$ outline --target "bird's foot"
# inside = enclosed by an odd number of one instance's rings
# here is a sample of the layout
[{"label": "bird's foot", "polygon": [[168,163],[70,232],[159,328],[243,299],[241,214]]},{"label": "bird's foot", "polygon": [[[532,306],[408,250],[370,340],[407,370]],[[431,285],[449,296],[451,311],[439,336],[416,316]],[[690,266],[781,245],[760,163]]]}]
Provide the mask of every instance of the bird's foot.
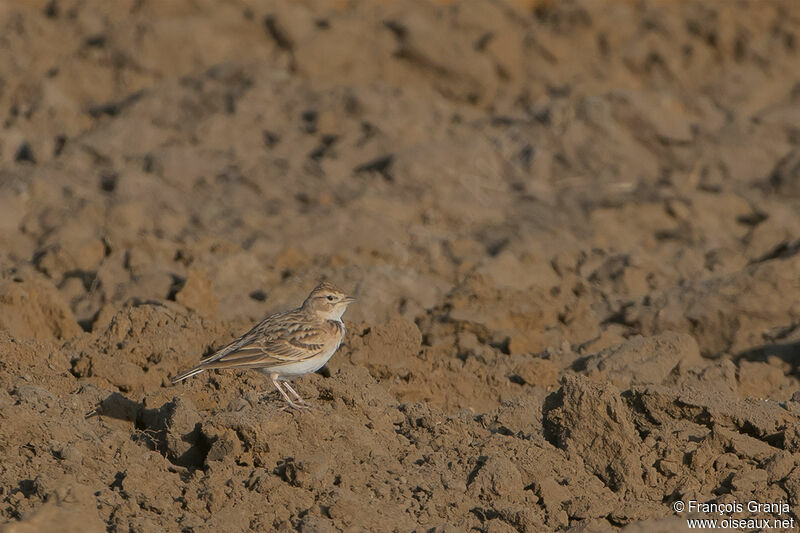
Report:
[{"label": "bird's foot", "polygon": [[312,410],[313,408],[312,406],[293,403],[294,404],[288,405],[290,404],[285,404],[279,408],[280,411],[287,412],[297,412],[307,410]]},{"label": "bird's foot", "polygon": [[282,411],[299,410],[308,409],[312,409],[311,405],[304,401],[301,403],[297,403],[292,401],[288,401],[279,409]]}]

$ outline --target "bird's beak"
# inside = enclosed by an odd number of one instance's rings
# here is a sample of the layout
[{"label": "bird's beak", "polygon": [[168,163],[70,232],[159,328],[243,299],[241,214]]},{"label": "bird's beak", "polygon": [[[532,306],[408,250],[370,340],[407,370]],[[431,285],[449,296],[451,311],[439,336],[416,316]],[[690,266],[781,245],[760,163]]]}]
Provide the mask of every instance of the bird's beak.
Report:
[{"label": "bird's beak", "polygon": [[343,298],[343,302],[347,303],[351,303],[357,300],[355,299],[357,298],[350,296],[346,296]]}]

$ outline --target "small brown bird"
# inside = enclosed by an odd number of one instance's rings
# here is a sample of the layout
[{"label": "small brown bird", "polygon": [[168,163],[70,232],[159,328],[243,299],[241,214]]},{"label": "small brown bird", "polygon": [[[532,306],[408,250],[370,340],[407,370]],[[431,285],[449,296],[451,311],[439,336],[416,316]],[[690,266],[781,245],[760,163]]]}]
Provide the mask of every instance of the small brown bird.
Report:
[{"label": "small brown bird", "polygon": [[[348,296],[330,283],[323,282],[314,289],[299,308],[268,316],[246,333],[203,360],[195,367],[173,378],[171,383],[176,383],[206,370],[236,368],[247,368],[259,370],[269,376],[273,384],[291,408],[308,408],[309,404],[289,385],[288,381],[303,375],[314,372],[323,367],[340,346],[345,334],[345,327],[341,319],[348,306],[355,298]],[[296,398],[295,402],[287,395],[287,390]]]}]

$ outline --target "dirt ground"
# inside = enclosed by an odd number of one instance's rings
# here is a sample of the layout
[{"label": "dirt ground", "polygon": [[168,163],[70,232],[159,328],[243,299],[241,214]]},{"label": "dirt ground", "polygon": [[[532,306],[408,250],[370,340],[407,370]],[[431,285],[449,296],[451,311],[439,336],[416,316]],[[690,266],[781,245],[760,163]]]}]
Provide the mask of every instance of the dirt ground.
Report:
[{"label": "dirt ground", "polygon": [[[2,532],[171,531],[681,531],[687,515],[673,512],[674,501],[785,503],[800,515],[800,8],[794,1],[487,1],[432,3],[424,1],[12,0],[0,3],[0,518]],[[172,387],[169,379],[270,312],[297,306],[319,279],[329,279],[359,298],[345,316],[348,338],[325,369],[295,382],[315,410],[286,413],[266,378],[256,372],[209,372]],[[775,513],[745,511],[736,518],[778,518]]]}]

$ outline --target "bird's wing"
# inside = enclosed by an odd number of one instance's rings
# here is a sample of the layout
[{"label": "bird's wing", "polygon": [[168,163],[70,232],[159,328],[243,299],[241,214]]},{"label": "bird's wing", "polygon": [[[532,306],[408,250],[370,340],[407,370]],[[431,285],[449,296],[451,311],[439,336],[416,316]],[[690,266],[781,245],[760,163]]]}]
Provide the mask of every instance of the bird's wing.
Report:
[{"label": "bird's wing", "polygon": [[199,366],[205,369],[242,368],[253,367],[257,368],[272,367],[304,360],[316,356],[325,346],[325,336],[329,335],[322,326],[309,324],[290,313],[270,317],[256,326],[244,335],[202,361]]}]

